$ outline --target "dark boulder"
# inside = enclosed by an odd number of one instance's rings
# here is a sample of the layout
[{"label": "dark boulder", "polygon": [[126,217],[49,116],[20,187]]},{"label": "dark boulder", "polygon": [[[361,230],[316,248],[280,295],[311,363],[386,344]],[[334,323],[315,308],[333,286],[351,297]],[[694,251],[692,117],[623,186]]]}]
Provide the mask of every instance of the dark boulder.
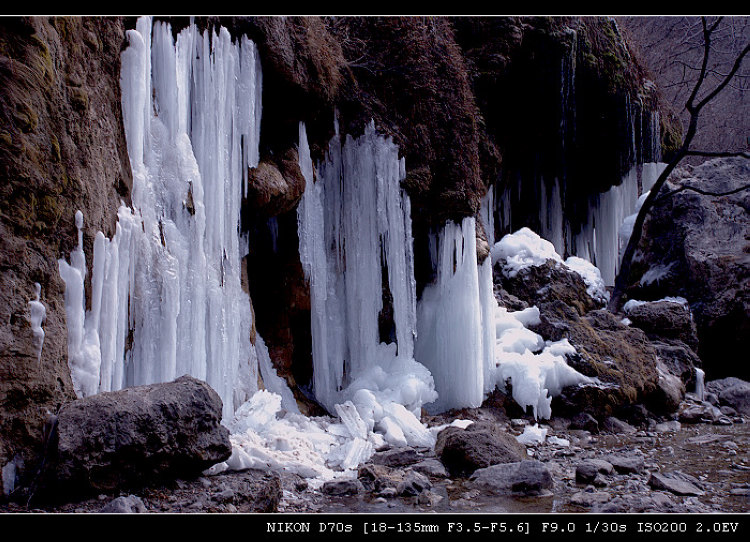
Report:
[{"label": "dark boulder", "polygon": [[532,326],[532,330],[540,334],[545,340],[556,341],[566,338],[576,348],[577,354],[568,358],[568,364],[581,373],[593,379],[595,383],[564,388],[562,395],[553,399],[552,408],[556,415],[572,417],[584,412],[599,420],[614,415],[619,415],[624,406],[647,402],[657,389],[659,377],[656,352],[643,331],[623,324],[620,318],[605,310],[594,310],[581,317],[576,310],[558,300],[540,305],[540,325]]},{"label": "dark boulder", "polygon": [[[736,365],[736,353],[750,350],[750,209],[750,190],[742,188],[750,183],[750,163],[744,159],[721,158],[709,161],[695,167],[686,166],[675,171],[663,191],[678,191],[657,201],[644,224],[643,236],[638,248],[639,257],[632,270],[628,295],[632,299],[646,300],[677,296],[687,299],[694,317],[699,340],[698,351],[708,377],[736,376],[746,379],[750,378],[750,365]],[[722,196],[706,195],[697,192],[690,187],[711,193],[734,193]]]},{"label": "dark boulder", "polygon": [[689,307],[685,304],[676,301],[661,300],[634,305],[626,309],[627,316],[633,326],[643,330],[650,339],[676,339],[681,341],[691,348],[696,349],[698,345],[697,329],[693,320]]},{"label": "dark boulder", "polygon": [[746,416],[750,416],[750,382],[734,377],[723,378],[706,383],[706,389],[710,392],[716,394],[721,405],[731,407],[739,413]]},{"label": "dark boulder", "polygon": [[126,488],[141,487],[153,482],[177,478],[195,477],[209,467],[229,458],[232,450],[228,430],[221,425],[222,403],[217,393],[206,383],[189,376],[183,376],[172,382],[128,388],[120,391],[103,393],[74,401],[63,406],[58,414],[41,493],[52,497],[56,492],[80,493],[103,492]]},{"label": "dark boulder", "polygon": [[587,291],[587,286],[580,274],[553,260],[548,260],[542,265],[526,267],[513,276],[509,276],[503,272],[503,259],[495,264],[493,271],[493,278],[495,282],[504,292],[503,297],[520,300],[530,305],[539,305],[546,302],[560,301],[573,308],[580,315],[602,307],[602,302],[595,300]]},{"label": "dark boulder", "polygon": [[438,433],[435,452],[447,469],[451,476],[466,476],[478,469],[496,464],[516,462],[526,458],[526,448],[512,436],[501,431],[498,426],[487,422],[477,422],[464,429],[449,427]]},{"label": "dark boulder", "polygon": [[553,479],[549,470],[542,462],[535,460],[528,460],[519,462],[499,464],[477,470],[472,474],[469,485],[498,494],[514,494],[528,496],[538,496],[549,495],[553,485]]}]

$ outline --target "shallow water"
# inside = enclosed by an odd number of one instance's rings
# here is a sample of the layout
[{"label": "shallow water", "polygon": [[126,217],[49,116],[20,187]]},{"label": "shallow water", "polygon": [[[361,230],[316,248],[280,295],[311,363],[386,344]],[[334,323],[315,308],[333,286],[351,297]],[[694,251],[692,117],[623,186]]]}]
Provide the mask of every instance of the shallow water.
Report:
[{"label": "shallow water", "polygon": [[[609,493],[613,497],[641,492],[650,472],[658,471],[664,473],[678,471],[697,477],[706,493],[697,499],[717,512],[750,512],[750,496],[730,494],[732,489],[750,487],[750,423],[739,423],[729,426],[701,424],[693,425],[683,424],[679,432],[642,432],[632,435],[600,435],[574,454],[565,449],[543,445],[535,450],[537,457],[548,464],[555,480],[554,495],[546,497],[517,497],[486,494],[469,487],[461,480],[434,480],[432,492],[442,498],[430,505],[417,503],[417,497],[405,498],[379,499],[366,493],[355,496],[316,498],[316,511],[344,513],[521,513],[586,512],[592,510],[570,503],[571,495],[585,490],[586,486],[575,483],[575,464],[582,459],[617,452],[639,449],[645,456],[646,471],[639,475],[612,475],[608,485],[596,490]],[[679,501],[685,498],[669,494],[671,498]],[[634,480],[641,482],[640,487]]]}]

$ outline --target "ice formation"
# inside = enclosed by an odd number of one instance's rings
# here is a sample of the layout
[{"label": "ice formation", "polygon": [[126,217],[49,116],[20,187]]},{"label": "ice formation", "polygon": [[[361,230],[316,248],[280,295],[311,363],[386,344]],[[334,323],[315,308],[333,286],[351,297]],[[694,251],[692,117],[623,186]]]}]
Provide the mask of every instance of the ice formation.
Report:
[{"label": "ice formation", "polygon": [[534,445],[544,443],[547,437],[548,428],[542,428],[537,424],[525,426],[523,433],[517,436],[516,440],[521,443],[527,445]]},{"label": "ice formation", "polygon": [[[399,184],[405,174],[404,160],[398,158],[398,149],[391,140],[378,135],[372,122],[358,139],[347,137],[343,143],[337,129],[326,160],[317,166],[317,181],[313,182],[313,169],[304,124],[300,124],[299,165],[306,180],[306,188],[298,208],[299,250],[303,269],[310,285],[313,353],[313,388],[317,399],[332,413],[348,400],[352,403],[370,431],[376,431],[393,444],[429,444],[431,437],[418,418],[422,406],[436,399],[432,376],[414,357],[414,340],[416,332],[416,309],[410,207],[409,199]],[[393,328],[389,337],[379,337],[378,317],[383,308],[383,289],[390,291],[393,305]]]},{"label": "ice formation", "polygon": [[435,282],[424,288],[418,309],[418,337],[414,356],[432,371],[438,395],[437,401],[428,408],[436,412],[459,407],[478,407],[484,398],[484,380],[482,314],[479,292],[479,277],[476,254],[475,218],[467,217],[459,224],[448,222],[436,240],[437,252],[434,262],[437,273]]},{"label": "ice formation", "polygon": [[509,277],[514,277],[522,270],[529,267],[542,265],[550,260],[567,268],[579,274],[586,284],[588,294],[597,301],[605,302],[610,298],[599,269],[587,260],[576,256],[569,257],[564,261],[550,241],[544,239],[528,228],[523,227],[515,233],[505,235],[501,240],[492,247],[491,254],[493,262],[501,261],[504,274]]},{"label": "ice formation", "polygon": [[[226,29],[201,34],[193,24],[180,31],[175,43],[170,26],[144,17],[127,34],[129,44],[122,54],[121,84],[124,127],[133,176],[132,209],[122,205],[118,213],[118,223],[111,241],[99,231],[95,238],[91,285],[91,311],[84,311],[86,265],[81,238],[83,215],[76,215],[80,243],[71,255],[71,264],[60,261],[60,272],[65,282],[69,340],[69,361],[77,393],[84,395],[140,384],[168,381],[186,373],[205,380],[221,395],[226,419],[257,389],[257,356],[249,338],[252,319],[249,298],[241,286],[241,259],[248,250],[238,234],[241,196],[246,189],[248,167],[257,165],[260,118],[261,67],[255,45],[246,38],[234,42]],[[132,332],[132,347],[126,352],[125,341]]]},{"label": "ice formation", "polygon": [[29,320],[31,325],[32,333],[34,337],[34,344],[38,352],[37,356],[39,363],[41,360],[41,356],[45,335],[45,333],[42,326],[46,318],[46,307],[40,302],[41,286],[39,283],[35,283],[35,299],[28,303],[30,314]]},{"label": "ice formation", "polygon": [[695,388],[695,394],[702,402],[705,398],[705,372],[699,368],[695,368],[695,377],[696,381]]},{"label": "ice formation", "polygon": [[520,198],[522,190],[536,194],[539,200],[539,236],[550,242],[554,250],[561,255],[577,256],[594,264],[599,270],[605,285],[613,285],[619,266],[620,258],[632,230],[632,224],[645,196],[639,200],[639,193],[648,192],[666,165],[657,161],[634,165],[618,185],[612,186],[608,191],[590,196],[587,207],[589,212],[581,222],[581,226],[574,230],[571,217],[565,215],[565,192],[563,183],[558,178],[550,182],[538,178],[531,187],[522,186],[523,179],[519,178],[516,186],[507,185],[501,197],[494,204],[500,219],[500,227],[508,231],[512,224],[512,203]]},{"label": "ice formation", "polygon": [[[299,161],[307,185],[298,209],[299,252],[304,272],[310,286],[314,394],[333,416],[314,418],[301,415],[290,389],[275,373],[262,337],[251,343],[252,310],[241,280],[241,265],[249,247],[239,228],[239,205],[247,187],[247,170],[258,162],[261,73],[256,46],[245,37],[234,41],[225,28],[201,33],[191,24],[173,38],[171,27],[145,17],[128,34],[129,45],[122,53],[122,99],[124,126],[133,175],[132,208],[121,205],[112,239],[99,232],[95,237],[91,277],[91,310],[85,309],[86,259],[83,248],[83,214],[76,213],[79,241],[68,262],[60,260],[68,322],[69,362],[77,394],[84,396],[189,374],[208,382],[222,397],[224,422],[232,429],[233,457],[212,470],[255,467],[291,471],[318,482],[350,475],[381,446],[432,446],[440,427],[426,428],[419,420],[422,407],[438,410],[480,405],[486,393],[511,382],[514,398],[541,418],[548,417],[550,396],[586,378],[567,367],[564,356],[574,351],[567,341],[548,344],[525,327],[540,318],[536,308],[512,313],[498,306],[493,294],[492,257],[478,264],[475,217],[448,223],[432,237],[435,283],[427,285],[417,305],[410,200],[400,186],[406,166],[392,140],[378,135],[372,123],[359,138],[333,136],[325,161],[312,163],[304,124],[299,129]],[[506,258],[538,262],[550,248],[530,236],[525,256],[506,247]],[[483,200],[480,216],[494,255],[494,191]],[[590,269],[576,265],[584,279],[594,280]],[[384,327],[381,314],[387,307],[393,319]],[[548,222],[558,223],[559,213],[554,205]],[[258,390],[258,372],[266,389]]]}]

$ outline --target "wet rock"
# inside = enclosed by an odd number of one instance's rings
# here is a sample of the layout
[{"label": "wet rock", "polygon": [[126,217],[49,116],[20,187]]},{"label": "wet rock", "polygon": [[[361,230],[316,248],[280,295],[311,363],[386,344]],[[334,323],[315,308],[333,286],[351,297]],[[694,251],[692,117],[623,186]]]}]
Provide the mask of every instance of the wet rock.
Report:
[{"label": "wet rock", "polygon": [[667,432],[676,432],[680,430],[682,426],[678,420],[672,420],[667,422],[663,422],[656,425],[655,430],[660,433]]},{"label": "wet rock", "polygon": [[276,216],[294,209],[300,199],[305,188],[305,179],[301,172],[296,149],[289,149],[278,158],[263,158],[257,166],[248,170],[248,176],[247,195],[243,205],[248,205],[250,210],[256,213],[261,213],[265,216]]},{"label": "wet rock", "polygon": [[103,393],[74,401],[63,406],[58,414],[56,436],[49,467],[45,475],[44,494],[63,491],[84,493],[142,486],[155,481],[198,476],[205,469],[230,457],[231,449],[228,430],[221,425],[222,403],[217,393],[206,383],[189,376],[183,376],[173,382],[128,388],[120,391]]},{"label": "wet rock", "polygon": [[424,491],[432,488],[432,484],[426,476],[418,472],[410,471],[398,485],[396,489],[397,494],[401,496],[415,496],[419,495]]},{"label": "wet rock", "polygon": [[587,492],[585,491],[574,494],[570,499],[570,503],[574,505],[589,508],[598,507],[610,501],[612,497],[608,492],[602,491]]},{"label": "wet rock", "polygon": [[345,479],[343,480],[332,480],[324,483],[320,490],[325,494],[335,496],[354,495],[358,494],[362,488],[362,484],[356,479]]},{"label": "wet rock", "polygon": [[612,464],[612,465],[617,472],[621,474],[631,474],[644,472],[645,464],[645,455],[639,450],[633,450],[635,451],[627,452],[617,453],[604,456],[602,459]]},{"label": "wet rock", "polygon": [[447,478],[448,474],[446,468],[439,460],[429,458],[414,464],[411,468],[416,472],[421,473],[430,477],[439,478]]},{"label": "wet rock", "polygon": [[212,495],[212,499],[217,502],[222,503],[229,503],[234,501],[236,495],[234,490],[230,488],[226,488],[221,491]]},{"label": "wet rock", "polygon": [[472,473],[477,469],[500,463],[508,463],[523,460],[526,456],[526,448],[511,435],[504,433],[498,426],[488,422],[477,422],[464,429],[449,426],[438,434],[435,449],[435,453],[447,469],[451,476],[464,476]]},{"label": "wet rock", "polygon": [[443,497],[429,490],[422,491],[417,498],[417,503],[421,505],[430,507],[434,506],[444,499]]},{"label": "wet rock", "polygon": [[699,404],[692,404],[684,403],[682,404],[678,413],[679,422],[692,424],[703,423],[713,423],[719,421],[723,416],[720,410],[714,406],[706,402]]},{"label": "wet rock", "polygon": [[612,416],[605,418],[601,426],[601,431],[614,434],[632,434],[637,432],[636,428],[624,421]]},{"label": "wet rock", "polygon": [[698,342],[697,330],[689,306],[678,302],[661,300],[650,302],[645,302],[628,309],[627,314],[632,326],[642,329],[650,339],[677,339],[693,349],[697,348]]},{"label": "wet rock", "polygon": [[671,414],[677,410],[685,395],[685,387],[681,378],[671,373],[666,365],[658,355],[656,366],[657,366],[658,378],[656,388],[651,394],[648,399],[648,404],[656,414]]},{"label": "wet rock", "polygon": [[734,377],[729,377],[723,379],[711,381],[706,384],[707,390],[716,394],[721,405],[729,406],[734,409],[739,413],[746,416],[750,416],[750,382]]},{"label": "wet rock", "polygon": [[121,496],[112,500],[99,511],[101,513],[146,513],[148,510],[140,497],[131,495],[129,496]]},{"label": "wet rock", "polygon": [[606,461],[597,459],[587,459],[576,465],[575,478],[578,483],[586,484],[593,483],[599,474],[609,475],[614,473],[614,466],[610,463]]},{"label": "wet rock", "polygon": [[536,460],[529,460],[512,463],[499,464],[477,470],[472,474],[468,485],[498,494],[517,494],[531,496],[539,496],[548,495],[553,487],[553,479],[549,470],[544,463]]},{"label": "wet rock", "polygon": [[683,496],[700,496],[706,493],[700,489],[695,485],[678,474],[672,473],[663,473],[652,472],[647,484],[654,489],[670,491],[672,493]]},{"label": "wet rock", "polygon": [[593,416],[584,412],[582,412],[572,418],[569,428],[588,431],[590,433],[595,434],[599,434],[599,423]]},{"label": "wet rock", "polygon": [[371,459],[373,463],[393,467],[398,467],[410,465],[417,462],[421,459],[421,455],[413,447],[401,447],[397,448],[393,448],[382,452],[378,452],[373,455]]}]

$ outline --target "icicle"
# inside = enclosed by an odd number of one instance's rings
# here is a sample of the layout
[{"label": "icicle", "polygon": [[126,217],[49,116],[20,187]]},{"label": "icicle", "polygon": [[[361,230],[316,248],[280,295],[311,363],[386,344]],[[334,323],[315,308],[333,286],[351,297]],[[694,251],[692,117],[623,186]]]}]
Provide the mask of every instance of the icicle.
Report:
[{"label": "icicle", "polygon": [[40,302],[41,286],[38,282],[34,284],[35,292],[35,299],[28,303],[29,306],[30,316],[29,320],[31,325],[32,333],[34,337],[34,345],[38,352],[37,357],[39,362],[41,363],[41,357],[45,334],[42,326],[46,318],[46,307]]},{"label": "icicle", "polygon": [[[412,358],[416,331],[416,304],[409,200],[399,185],[405,174],[404,162],[398,158],[398,149],[391,141],[378,135],[371,123],[359,139],[350,138],[342,145],[338,134],[330,141],[328,159],[318,166],[317,182],[313,182],[313,165],[310,157],[305,128],[301,123],[299,153],[301,170],[306,179],[306,189],[298,208],[298,223],[300,259],[311,289],[311,316],[313,351],[313,388],[317,399],[333,412],[348,400],[352,402],[368,426],[393,444],[401,442],[425,445],[434,439],[418,419],[421,407],[435,398],[432,377],[426,369]],[[395,342],[381,342],[378,332],[378,316],[383,307],[383,284],[387,284],[392,295]]]},{"label": "icicle", "polygon": [[705,378],[705,373],[701,368],[696,368],[695,371],[696,382],[695,391],[696,396],[698,397],[700,401],[704,401],[705,397],[705,384],[704,386]]}]

